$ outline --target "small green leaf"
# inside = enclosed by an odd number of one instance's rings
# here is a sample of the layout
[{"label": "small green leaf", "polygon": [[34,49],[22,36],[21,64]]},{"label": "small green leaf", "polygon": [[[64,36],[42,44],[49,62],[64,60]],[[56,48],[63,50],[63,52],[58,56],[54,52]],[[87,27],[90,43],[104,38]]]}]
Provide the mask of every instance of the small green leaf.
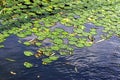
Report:
[{"label": "small green leaf", "polygon": [[74,41],[69,41],[69,44],[74,45],[77,43]]},{"label": "small green leaf", "polygon": [[53,62],[48,58],[44,58],[43,60],[42,58],[43,64],[47,64]]},{"label": "small green leaf", "polygon": [[60,57],[56,56],[50,56],[49,59],[53,61],[58,59]]},{"label": "small green leaf", "polygon": [[27,68],[29,68],[33,67],[33,64],[28,62],[24,62],[24,66]]},{"label": "small green leaf", "polygon": [[61,39],[56,39],[58,38],[54,39],[54,43],[61,44],[63,43],[63,40]]},{"label": "small green leaf", "polygon": [[55,51],[59,50],[59,47],[57,46],[52,46],[51,49],[53,50],[57,50]]},{"label": "small green leaf", "polygon": [[23,43],[24,45],[29,46],[31,45],[30,42],[27,41]]},{"label": "small green leaf", "polygon": [[80,43],[75,45],[80,48],[84,47],[84,44]]},{"label": "small green leaf", "polygon": [[28,51],[24,51],[24,55],[26,56],[30,56],[34,55],[32,52]]},{"label": "small green leaf", "polygon": [[37,45],[35,46],[39,46],[43,45],[39,42],[34,43]]}]

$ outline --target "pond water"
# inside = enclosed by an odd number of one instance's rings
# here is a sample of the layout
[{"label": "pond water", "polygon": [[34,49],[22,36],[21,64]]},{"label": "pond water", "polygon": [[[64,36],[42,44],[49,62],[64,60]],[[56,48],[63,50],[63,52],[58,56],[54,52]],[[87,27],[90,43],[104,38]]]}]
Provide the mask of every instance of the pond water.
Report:
[{"label": "pond water", "polygon": [[[107,40],[102,40],[104,41],[97,42],[100,38],[102,28],[96,27],[98,28],[97,31],[99,35],[96,35],[95,38],[96,38],[95,41],[96,43],[93,46],[89,47],[85,47],[80,49],[76,48],[75,47],[74,54],[74,55],[65,56],[61,56],[61,58],[54,62],[50,64],[46,65],[42,65],[41,59],[37,59],[33,56],[34,57],[27,57],[23,54],[25,50],[35,51],[39,48],[30,46],[31,47],[27,47],[22,44],[18,43],[18,39],[20,39],[14,35],[12,35],[6,39],[6,40],[4,43],[5,47],[1,49],[0,50],[0,80],[120,80],[120,38],[114,36]],[[26,61],[30,62],[34,64],[34,67],[29,69],[26,69],[23,65],[23,63]],[[90,28],[94,28],[95,26],[92,24],[90,23],[85,25],[87,28],[86,32],[87,30],[88,32]],[[69,29],[68,31],[72,32],[72,28],[71,31]],[[11,59],[12,59],[12,61],[8,60]]]},{"label": "pond water", "polygon": [[[33,50],[33,51],[37,48],[31,47],[27,47],[17,42],[18,39],[19,38],[13,35],[9,37],[8,37],[4,43],[5,47],[6,48],[0,49],[0,80],[120,80],[120,39],[114,36],[109,39],[95,44],[91,47],[87,47],[79,49],[75,49],[74,51],[74,55],[62,57],[58,60],[48,65],[42,65],[40,60],[33,57],[25,57],[23,53],[24,50]],[[29,69],[26,69],[23,65],[23,64],[25,61],[29,61],[33,63],[34,63],[34,67]],[[14,59],[15,61],[10,62],[12,61],[7,60],[7,58]],[[16,74],[11,74],[11,73],[15,73]]]}]

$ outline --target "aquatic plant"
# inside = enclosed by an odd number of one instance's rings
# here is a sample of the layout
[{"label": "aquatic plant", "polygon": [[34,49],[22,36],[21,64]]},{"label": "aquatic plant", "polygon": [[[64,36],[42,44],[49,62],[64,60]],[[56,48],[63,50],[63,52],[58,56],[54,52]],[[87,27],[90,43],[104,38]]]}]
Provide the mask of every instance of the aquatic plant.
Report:
[{"label": "aquatic plant", "polygon": [[24,51],[24,55],[26,56],[30,56],[34,55],[32,52],[28,51]]},{"label": "aquatic plant", "polygon": [[[119,28],[120,20],[120,5],[120,1],[118,0],[91,0],[93,1],[87,0],[19,0],[15,1],[7,0],[2,0],[0,3],[0,25],[0,39],[1,47],[3,47],[2,41],[3,42],[4,42],[8,36],[13,34],[18,36],[19,37],[24,39],[28,36],[35,35],[36,37],[37,38],[33,39],[23,42],[19,40],[20,43],[22,43],[27,46],[36,46],[41,49],[39,49],[36,54],[26,51],[23,53],[27,56],[34,56],[37,58],[41,58],[41,56],[48,57],[42,59],[43,63],[43,64],[47,64],[52,62],[52,61],[56,60],[62,55],[69,55],[73,53],[74,47],[78,47],[79,48],[92,46],[94,42],[94,36],[97,35],[97,28],[92,28],[88,31],[90,32],[85,31],[87,27],[83,24],[90,23],[92,23],[98,26],[104,27],[103,33],[105,33],[101,35],[101,38],[105,38],[106,39],[112,36],[113,35],[120,37],[120,26]],[[50,46],[44,46],[44,40],[47,40],[45,39],[49,39],[51,44]],[[58,22],[66,26],[66,28],[63,28],[59,26],[55,27]],[[68,43],[65,43],[64,39],[66,39]],[[28,67],[26,62],[24,65]],[[72,29],[71,31],[68,29]]]},{"label": "aquatic plant", "polygon": [[24,66],[27,68],[29,68],[33,67],[33,64],[28,62],[24,62]]}]

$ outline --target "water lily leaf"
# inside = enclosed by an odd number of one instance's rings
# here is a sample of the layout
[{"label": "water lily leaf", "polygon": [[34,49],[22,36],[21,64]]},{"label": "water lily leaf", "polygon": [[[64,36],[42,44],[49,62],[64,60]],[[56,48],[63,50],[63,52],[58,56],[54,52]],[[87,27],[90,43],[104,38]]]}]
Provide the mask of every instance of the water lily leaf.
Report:
[{"label": "water lily leaf", "polygon": [[47,64],[53,62],[48,58],[44,58],[43,60],[42,58],[43,64],[46,63]]},{"label": "water lily leaf", "polygon": [[74,29],[74,32],[78,33],[82,33],[83,31],[84,30],[77,28],[79,29]]},{"label": "water lily leaf", "polygon": [[55,28],[56,29],[53,31],[58,32],[60,33],[64,31],[62,28]]},{"label": "water lily leaf", "polygon": [[40,40],[44,40],[45,38],[45,36],[43,35],[40,36],[36,39]]},{"label": "water lily leaf", "polygon": [[93,42],[87,42],[86,41],[85,46],[89,47],[92,46]]},{"label": "water lily leaf", "polygon": [[75,41],[73,42],[78,41],[78,38],[74,37],[69,37],[69,41]]},{"label": "water lily leaf", "polygon": [[61,53],[60,51],[60,55],[68,55],[68,53],[62,51]]},{"label": "water lily leaf", "polygon": [[66,23],[70,22],[72,21],[68,18],[65,18],[61,20],[61,23],[65,24]]},{"label": "water lily leaf", "polygon": [[31,45],[31,43],[27,41],[23,43],[24,45],[29,46]]},{"label": "water lily leaf", "polygon": [[39,42],[34,43],[37,45],[35,46],[41,46],[43,44]]},{"label": "water lily leaf", "polygon": [[27,36],[24,34],[17,34],[17,36],[21,38],[25,38]]},{"label": "water lily leaf", "polygon": [[57,38],[53,40],[55,42],[53,43],[62,44],[63,42],[63,40],[61,39],[57,39]]},{"label": "water lily leaf", "polygon": [[30,31],[25,31],[24,34],[28,36],[32,34],[32,32]]},{"label": "water lily leaf", "polygon": [[80,48],[84,47],[84,44],[80,43],[75,45]]},{"label": "water lily leaf", "polygon": [[47,51],[45,52],[44,53],[45,56],[50,56],[51,54],[51,52]]},{"label": "water lily leaf", "polygon": [[58,51],[60,48],[57,46],[52,46],[51,49],[54,50]]},{"label": "water lily leaf", "polygon": [[49,59],[53,61],[58,59],[60,57],[56,56],[50,56]]},{"label": "water lily leaf", "polygon": [[24,62],[24,66],[27,68],[29,68],[33,67],[33,64],[28,62]]},{"label": "water lily leaf", "polygon": [[34,54],[32,52],[28,51],[24,51],[24,55],[27,56],[33,56]]},{"label": "water lily leaf", "polygon": [[77,43],[74,41],[69,41],[69,44],[74,45]]}]

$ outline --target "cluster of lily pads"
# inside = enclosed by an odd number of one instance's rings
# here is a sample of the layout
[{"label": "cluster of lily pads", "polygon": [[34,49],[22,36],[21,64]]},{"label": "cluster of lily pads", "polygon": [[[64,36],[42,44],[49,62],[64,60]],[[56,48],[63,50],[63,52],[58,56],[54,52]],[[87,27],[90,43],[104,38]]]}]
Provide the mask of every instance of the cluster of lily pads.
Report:
[{"label": "cluster of lily pads", "polygon": [[[83,25],[86,23],[92,23],[98,26],[104,27],[102,38],[108,38],[113,35],[115,35],[120,36],[120,8],[120,1],[118,0],[91,0],[93,1],[87,0],[19,0],[15,1],[7,0],[3,0],[2,4],[3,3],[4,3],[0,8],[0,17],[1,19],[0,24],[1,22],[0,29],[1,33],[0,34],[0,48],[4,47],[3,43],[7,36],[14,34],[21,38],[25,38],[28,36],[34,35],[37,37],[36,38],[29,40],[24,41],[24,42],[20,41],[18,42],[22,43],[27,46],[36,46],[39,48],[37,52],[38,53],[34,53],[29,51],[25,51],[24,54],[27,56],[34,56],[37,58],[42,57],[40,56],[44,56],[46,57],[42,59],[43,63],[43,64],[47,64],[52,62],[52,61],[56,60],[62,55],[67,55],[72,54],[75,47],[79,48],[91,46],[93,44],[94,40],[89,40],[87,39],[92,39],[97,33],[95,28],[91,28],[89,32],[85,31],[86,27]],[[52,29],[58,22],[64,25],[69,28],[72,28],[72,31],[70,32],[65,29],[58,26],[56,28]],[[45,40],[48,39],[51,44],[50,46],[44,46],[43,42]],[[31,68],[33,65],[25,61],[24,65],[29,68],[31,66]],[[67,42],[64,41],[66,40]],[[29,65],[30,65],[30,66],[26,66]]]}]

